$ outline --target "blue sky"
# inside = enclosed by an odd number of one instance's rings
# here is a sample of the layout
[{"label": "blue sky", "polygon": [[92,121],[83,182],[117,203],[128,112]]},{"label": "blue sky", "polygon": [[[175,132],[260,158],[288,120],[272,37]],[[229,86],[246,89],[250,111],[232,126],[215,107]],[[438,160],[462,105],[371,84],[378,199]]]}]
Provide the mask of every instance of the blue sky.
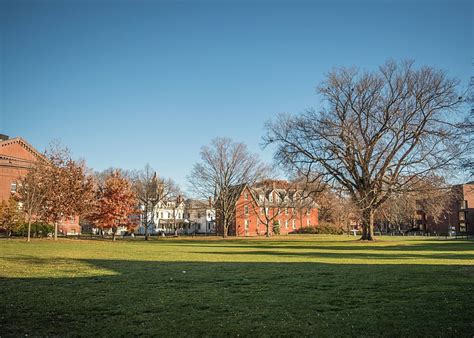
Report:
[{"label": "blue sky", "polygon": [[161,175],[173,178],[185,187],[186,176],[199,158],[199,149],[214,137],[225,136],[246,143],[252,151],[260,153],[264,160],[271,161],[271,149],[262,150],[260,146],[264,122],[279,112],[296,113],[319,105],[315,87],[332,67],[353,65],[373,69],[388,59],[414,59],[418,65],[425,64],[444,69],[467,85],[473,70],[473,6],[471,1],[253,1],[79,1],[18,1],[0,0],[0,133],[23,137],[41,151],[53,140],[60,140],[71,149],[75,157],[84,157],[90,167],[99,170],[112,166],[130,169],[143,167],[148,161]]}]

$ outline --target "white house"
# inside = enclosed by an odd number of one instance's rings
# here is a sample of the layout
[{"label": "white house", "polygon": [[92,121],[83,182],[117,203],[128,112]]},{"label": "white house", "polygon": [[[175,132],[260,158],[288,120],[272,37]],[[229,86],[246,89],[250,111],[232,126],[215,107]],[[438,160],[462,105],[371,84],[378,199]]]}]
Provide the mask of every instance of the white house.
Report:
[{"label": "white house", "polygon": [[185,205],[185,216],[184,223],[183,232],[187,234],[216,234],[215,221],[215,210],[212,206],[212,200],[207,201],[187,199]]},{"label": "white house", "polygon": [[[185,204],[180,195],[176,200],[168,200],[159,202],[149,216],[150,222],[148,225],[148,234],[159,234],[163,233],[168,234],[173,234],[183,228],[184,222],[184,214]],[[145,235],[145,229],[142,223],[135,229],[135,233]]]}]

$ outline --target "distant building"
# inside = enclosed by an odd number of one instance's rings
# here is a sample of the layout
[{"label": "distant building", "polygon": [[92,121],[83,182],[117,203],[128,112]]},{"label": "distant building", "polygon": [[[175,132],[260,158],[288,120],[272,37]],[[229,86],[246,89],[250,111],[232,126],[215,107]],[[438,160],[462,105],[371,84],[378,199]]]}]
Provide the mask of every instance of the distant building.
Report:
[{"label": "distant building", "polygon": [[448,234],[452,235],[457,234],[463,234],[467,232],[470,235],[474,235],[474,181],[452,187],[455,197],[441,217],[437,222],[429,215],[420,210],[417,213],[417,226],[423,231],[436,234]]},{"label": "distant building", "polygon": [[[184,222],[185,204],[182,197],[178,196],[177,200],[170,199],[159,202],[149,216],[148,233],[150,235],[163,233],[168,234],[172,234],[183,228]],[[139,226],[135,228],[135,234],[145,234],[145,228],[141,221]]]},{"label": "distant building", "polygon": [[[19,137],[11,138],[5,135],[0,134],[0,200],[8,200],[11,195],[17,192],[19,182],[27,173],[29,169],[33,167],[35,163],[42,155],[26,141]],[[59,232],[69,235],[80,234],[81,230],[78,216],[70,216],[63,219],[58,225]]]},{"label": "distant building", "polygon": [[212,205],[212,201],[210,198],[208,201],[187,199],[185,203],[185,215],[183,231],[187,234],[216,234],[215,219],[215,210]]},{"label": "distant building", "polygon": [[[276,181],[276,184],[268,185],[258,184],[252,187],[245,184],[233,187],[233,192],[238,196],[235,208],[234,222],[229,226],[229,235],[242,236],[260,236],[266,234],[267,223],[268,225],[270,234],[274,234],[274,229],[279,228],[280,234],[288,234],[294,232],[304,227],[314,227],[318,226],[318,206],[314,201],[307,197],[303,196],[303,191],[289,187],[288,182],[282,181]],[[223,231],[217,209],[217,230],[220,235]]]}]

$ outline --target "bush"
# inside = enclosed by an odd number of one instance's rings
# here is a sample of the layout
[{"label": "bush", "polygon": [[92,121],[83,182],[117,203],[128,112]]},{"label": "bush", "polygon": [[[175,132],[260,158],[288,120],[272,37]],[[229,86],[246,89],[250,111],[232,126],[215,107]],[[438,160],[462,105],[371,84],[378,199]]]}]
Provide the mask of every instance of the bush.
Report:
[{"label": "bush", "polygon": [[[53,233],[54,231],[54,226],[46,223],[38,222],[36,222],[31,224],[31,232],[32,236],[35,236],[40,237],[45,236],[49,233]],[[27,234],[28,229],[28,225],[27,223],[23,223],[21,227],[16,231],[15,230],[14,235],[21,236],[26,236]]]},{"label": "bush", "polygon": [[274,221],[273,224],[273,225],[272,229],[274,234],[276,235],[280,235],[280,225],[278,221]]},{"label": "bush", "polygon": [[311,226],[299,228],[292,232],[294,234],[342,234],[344,233],[342,228],[338,227],[333,224],[324,222],[323,222],[316,226]]}]

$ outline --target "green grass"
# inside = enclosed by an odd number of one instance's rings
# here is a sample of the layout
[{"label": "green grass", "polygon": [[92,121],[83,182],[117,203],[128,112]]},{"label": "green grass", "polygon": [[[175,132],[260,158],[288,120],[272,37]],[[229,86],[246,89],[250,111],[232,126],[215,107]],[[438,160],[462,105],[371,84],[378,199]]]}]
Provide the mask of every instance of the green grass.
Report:
[{"label": "green grass", "polygon": [[298,236],[267,239],[161,239],[149,241],[135,241],[35,240],[30,244],[19,240],[0,240],[0,335],[109,335],[254,336],[270,335],[287,336],[460,336],[471,337],[474,333],[474,242],[421,239],[383,238],[375,243],[363,243],[346,236]]}]

